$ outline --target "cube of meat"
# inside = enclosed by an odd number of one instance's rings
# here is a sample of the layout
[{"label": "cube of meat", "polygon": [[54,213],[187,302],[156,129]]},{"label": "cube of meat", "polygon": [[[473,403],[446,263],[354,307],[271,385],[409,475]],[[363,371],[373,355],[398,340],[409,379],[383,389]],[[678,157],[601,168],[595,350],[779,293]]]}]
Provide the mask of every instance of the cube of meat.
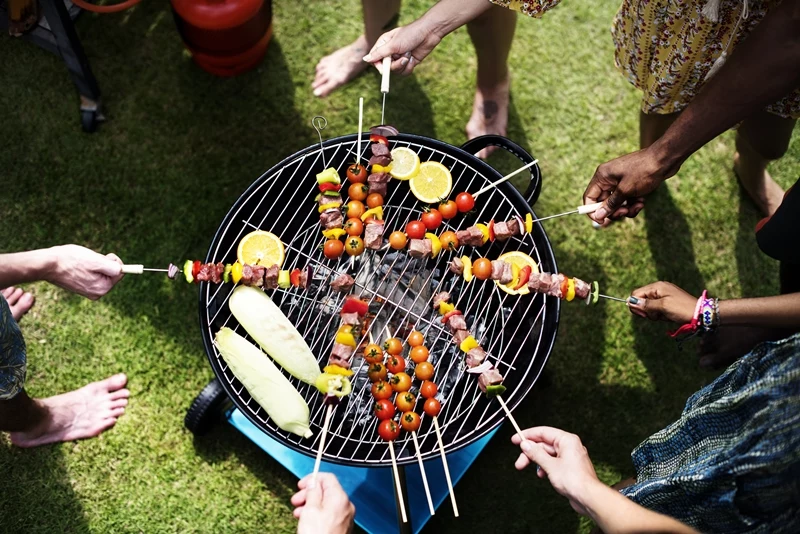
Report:
[{"label": "cube of meat", "polygon": [[389,156],[390,158],[390,153],[389,148],[385,145],[381,143],[373,143],[370,148],[373,156]]},{"label": "cube of meat", "polygon": [[462,275],[464,271],[464,265],[460,258],[454,257],[451,261],[449,265],[449,270],[455,274]]},{"label": "cube of meat", "polygon": [[482,392],[486,393],[486,387],[490,385],[497,385],[503,383],[503,377],[496,368],[492,368],[479,375],[478,379],[478,383],[480,388]]},{"label": "cube of meat", "polygon": [[350,276],[346,274],[341,274],[333,280],[330,284],[331,288],[342,293],[346,293],[352,288],[356,281]]},{"label": "cube of meat", "polygon": [[273,265],[265,269],[264,276],[264,287],[267,289],[276,289],[278,286],[278,278],[279,270],[277,265]]},{"label": "cube of meat", "polygon": [[546,295],[554,296],[558,298],[563,298],[561,287],[565,278],[565,276],[561,273],[552,275],[550,284],[546,291]]},{"label": "cube of meat", "polygon": [[369,194],[378,194],[382,197],[386,197],[388,190],[387,184],[383,183],[370,183],[368,186]]},{"label": "cube of meat", "polygon": [[550,286],[552,281],[552,276],[550,273],[542,272],[538,274],[540,282],[539,285],[538,292],[542,293],[546,293]]},{"label": "cube of meat", "polygon": [[320,216],[320,224],[326,229],[341,228],[343,224],[343,218],[342,214],[339,209],[332,208],[323,212]]},{"label": "cube of meat", "polygon": [[483,363],[486,358],[486,352],[480,347],[476,347],[467,352],[466,357],[466,365],[471,368],[476,367]]},{"label": "cube of meat", "polygon": [[375,165],[379,165],[384,167],[388,166],[391,162],[391,157],[387,156],[377,156],[373,155],[369,161],[369,165],[373,166]]},{"label": "cube of meat", "polygon": [[459,346],[466,338],[470,336],[470,332],[465,329],[456,330],[453,336],[454,343]]},{"label": "cube of meat", "polygon": [[491,260],[492,271],[490,277],[490,279],[499,281],[502,278],[504,266],[506,262],[502,260]]},{"label": "cube of meat", "polygon": [[210,273],[211,276],[210,281],[213,283],[218,284],[222,282],[222,276],[224,272],[225,267],[223,263],[216,263],[218,264],[213,264],[213,268]]},{"label": "cube of meat", "polygon": [[367,224],[366,223],[364,239],[365,247],[375,250],[380,249],[383,243],[384,223],[383,221],[375,221]]},{"label": "cube of meat", "polygon": [[352,313],[345,313],[341,314],[341,323],[344,325],[351,325],[356,326],[359,322],[359,315],[354,312]]},{"label": "cube of meat", "polygon": [[529,279],[527,284],[530,291],[534,292],[538,292],[540,288],[540,273],[532,273]]},{"label": "cube of meat", "polygon": [[521,226],[519,220],[516,218],[512,218],[506,222],[507,227],[510,235],[522,235]]},{"label": "cube of meat", "polygon": [[575,288],[575,298],[578,299],[585,300],[590,295],[591,291],[591,286],[589,283],[577,278],[574,278]]},{"label": "cube of meat", "polygon": [[450,300],[451,296],[449,292],[443,291],[436,294],[433,299],[433,308],[438,309],[440,304],[444,302],[448,302]]},{"label": "cube of meat", "polygon": [[329,365],[336,365],[345,369],[350,369],[351,365],[350,360],[341,359],[333,355],[331,355],[329,359]]},{"label": "cube of meat", "polygon": [[510,231],[506,222],[498,222],[494,224],[493,228],[496,240],[505,241],[510,238],[512,234]]},{"label": "cube of meat", "polygon": [[[451,329],[452,332],[457,332],[462,330],[467,331],[467,326],[463,314],[453,314],[448,320],[448,325]],[[469,335],[469,333],[466,334]]]},{"label": "cube of meat", "polygon": [[461,245],[480,246],[483,244],[483,232],[475,226],[471,226],[465,230],[460,230],[455,233]]},{"label": "cube of meat", "polygon": [[388,183],[391,179],[390,175],[386,173],[374,173],[369,175],[368,180],[369,193],[376,193],[381,195],[385,197],[387,192],[387,187]]},{"label": "cube of meat", "polygon": [[311,277],[311,267],[307,267],[306,269],[302,269],[299,278],[299,287],[305,290],[308,286],[309,280]]},{"label": "cube of meat", "polygon": [[337,358],[349,362],[355,349],[355,348],[350,346],[338,343],[335,343],[332,350],[331,358]]},{"label": "cube of meat", "polygon": [[246,285],[259,287],[263,287],[264,283],[263,278],[264,276],[265,268],[260,266],[243,265],[243,269],[242,282]]},{"label": "cube of meat", "polygon": [[198,272],[194,279],[200,282],[206,281],[210,281],[211,279],[213,268],[213,264],[201,264]]},{"label": "cube of meat", "polygon": [[408,252],[411,257],[418,258],[429,257],[432,252],[432,242],[428,239],[411,239],[409,243],[409,248]]},{"label": "cube of meat", "polygon": [[513,272],[511,264],[507,262],[503,262],[503,270],[502,275],[499,281],[502,284],[506,284],[510,283],[513,279]]},{"label": "cube of meat", "polygon": [[342,203],[342,197],[339,195],[334,196],[330,196],[322,194],[319,198],[318,202],[318,206],[320,206],[331,203],[338,203],[340,206]]}]

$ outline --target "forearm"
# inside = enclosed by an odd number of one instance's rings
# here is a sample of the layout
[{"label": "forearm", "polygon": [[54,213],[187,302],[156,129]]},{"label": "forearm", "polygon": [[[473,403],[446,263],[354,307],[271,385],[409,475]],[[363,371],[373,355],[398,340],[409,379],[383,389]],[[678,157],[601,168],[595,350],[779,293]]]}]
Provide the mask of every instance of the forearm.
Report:
[{"label": "forearm", "polygon": [[427,12],[423,16],[420,21],[425,23],[429,30],[434,33],[441,39],[453,31],[473,20],[494,6],[487,0],[440,0]]},{"label": "forearm", "polygon": [[651,511],[635,503],[618,492],[598,481],[585,491],[584,498],[579,501],[603,532],[607,534],[652,533],[668,533],[693,534],[695,530],[670,517]]},{"label": "forearm", "polygon": [[49,279],[57,261],[57,256],[52,248],[0,255],[0,288],[23,283]]},{"label": "forearm", "polygon": [[715,76],[709,80],[687,108],[652,148],[668,166],[677,167],[698,149],[729,128],[800,86],[800,0],[784,0],[781,4],[768,13],[758,26],[737,48]]},{"label": "forearm", "polygon": [[726,300],[720,299],[719,304],[719,312],[720,324],[726,326],[760,326],[782,328],[800,328],[800,293],[793,293],[783,295],[768,297]]}]

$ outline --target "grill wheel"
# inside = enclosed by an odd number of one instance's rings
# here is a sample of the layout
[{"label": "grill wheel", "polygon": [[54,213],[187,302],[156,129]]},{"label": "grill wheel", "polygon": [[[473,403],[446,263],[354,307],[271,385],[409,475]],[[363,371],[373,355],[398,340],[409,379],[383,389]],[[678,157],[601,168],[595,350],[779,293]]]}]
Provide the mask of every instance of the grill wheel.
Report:
[{"label": "grill wheel", "polygon": [[221,418],[222,413],[228,397],[221,383],[215,378],[207,384],[194,400],[187,411],[184,422],[186,428],[196,436],[201,436],[206,434]]}]

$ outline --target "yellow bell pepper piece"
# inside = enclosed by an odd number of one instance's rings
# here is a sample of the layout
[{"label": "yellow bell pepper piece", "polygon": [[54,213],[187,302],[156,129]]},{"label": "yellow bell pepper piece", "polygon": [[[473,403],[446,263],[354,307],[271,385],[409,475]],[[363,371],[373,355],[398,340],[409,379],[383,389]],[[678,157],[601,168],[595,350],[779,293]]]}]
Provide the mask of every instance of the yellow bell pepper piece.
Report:
[{"label": "yellow bell pepper piece", "polygon": [[372,173],[388,173],[391,171],[392,167],[391,163],[387,166],[383,166],[376,164],[372,165]]},{"label": "yellow bell pepper piece", "polygon": [[455,310],[455,305],[447,302],[442,302],[439,306],[439,312],[442,316],[450,312]]},{"label": "yellow bell pepper piece", "polygon": [[329,374],[335,375],[350,376],[354,374],[352,370],[343,368],[343,367],[336,365],[328,365],[323,368],[323,372]]},{"label": "yellow bell pepper piece", "polygon": [[531,214],[527,213],[525,217],[525,229],[527,233],[531,233],[533,229],[533,219]]},{"label": "yellow bell pepper piece", "polygon": [[478,343],[473,336],[469,335],[460,345],[460,349],[465,353],[474,348],[479,347]]},{"label": "yellow bell pepper piece", "polygon": [[519,282],[520,267],[512,262],[511,266],[512,270],[512,281],[506,285],[507,287],[514,288]]},{"label": "yellow bell pepper piece", "polygon": [[356,347],[356,341],[354,335],[350,332],[340,331],[336,333],[335,342],[344,345],[352,347]]},{"label": "yellow bell pepper piece", "polygon": [[322,232],[324,237],[328,239],[339,239],[348,233],[342,228],[333,228],[331,229],[325,230]]},{"label": "yellow bell pepper piece", "polygon": [[368,218],[373,217],[379,220],[383,220],[383,210],[382,206],[377,206],[377,207],[369,209],[363,213],[360,217],[362,221],[366,221]]},{"label": "yellow bell pepper piece", "polygon": [[432,251],[431,255],[433,259],[439,254],[442,248],[441,242],[439,238],[435,234],[431,233],[426,233],[425,236],[427,238],[431,241],[432,245]]},{"label": "yellow bell pepper piece", "polygon": [[341,206],[341,202],[330,202],[332,203],[328,203],[320,205],[317,212],[322,213],[329,209],[337,209]]},{"label": "yellow bell pepper piece", "polygon": [[470,258],[466,256],[461,256],[461,260],[464,266],[463,275],[466,282],[470,282],[473,278],[472,265]]},{"label": "yellow bell pepper piece", "polygon": [[485,225],[481,223],[479,223],[475,225],[481,231],[483,235],[482,243],[485,244],[489,239],[489,231],[488,226]]},{"label": "yellow bell pepper piece", "polygon": [[232,279],[234,283],[238,283],[241,280],[243,272],[243,266],[237,261],[232,265],[231,274]]},{"label": "yellow bell pepper piece", "polygon": [[574,278],[572,278],[568,280],[568,288],[566,296],[566,300],[568,301],[572,301],[575,297],[575,283]]}]

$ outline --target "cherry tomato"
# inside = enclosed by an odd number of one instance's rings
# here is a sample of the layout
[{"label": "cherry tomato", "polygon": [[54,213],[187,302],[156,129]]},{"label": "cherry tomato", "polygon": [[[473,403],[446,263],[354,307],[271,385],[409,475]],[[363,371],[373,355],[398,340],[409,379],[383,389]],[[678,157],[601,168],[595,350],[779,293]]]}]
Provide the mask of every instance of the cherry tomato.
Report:
[{"label": "cherry tomato", "polygon": [[354,183],[349,186],[348,191],[348,195],[351,200],[363,201],[367,198],[369,189],[365,184],[361,183]]},{"label": "cherry tomato", "polygon": [[456,204],[453,200],[449,200],[444,202],[439,205],[438,210],[441,214],[444,219],[450,219],[456,216],[458,209]]},{"label": "cherry tomato", "polygon": [[383,347],[384,351],[391,355],[397,355],[401,354],[403,350],[402,341],[397,338],[390,338],[385,342]]},{"label": "cherry tomato", "polygon": [[379,345],[375,344],[369,344],[364,350],[364,357],[367,362],[371,364],[380,363],[384,362],[384,357],[382,349]]},{"label": "cherry tomato", "polygon": [[437,417],[441,410],[441,403],[437,399],[433,398],[428,398],[423,405],[423,409],[426,414],[432,417]]},{"label": "cherry tomato", "polygon": [[406,372],[400,372],[393,375],[393,376],[390,380],[393,390],[397,392],[407,392],[410,388],[412,383],[412,379]]},{"label": "cherry tomato", "polygon": [[395,415],[395,406],[387,399],[383,399],[376,402],[373,408],[375,415],[381,421],[385,420],[390,419]]},{"label": "cherry tomato", "polygon": [[365,211],[365,205],[360,201],[356,200],[352,200],[347,203],[347,207],[346,218],[360,218]]},{"label": "cherry tomato", "polygon": [[416,402],[416,398],[414,394],[407,392],[399,393],[398,394],[395,401],[398,410],[402,412],[408,412],[413,410]]},{"label": "cherry tomato", "polygon": [[367,172],[366,168],[362,165],[356,163],[351,165],[347,168],[346,175],[348,180],[354,183],[365,183],[367,180]]},{"label": "cherry tomato", "polygon": [[391,247],[396,250],[400,250],[406,247],[407,241],[407,237],[403,232],[395,231],[390,234],[389,238],[389,242]]},{"label": "cherry tomato", "polygon": [[410,333],[407,340],[409,345],[412,347],[420,346],[424,344],[424,335],[420,332],[415,330]]},{"label": "cherry tomato", "polygon": [[[438,393],[438,389],[437,385],[433,382],[429,380],[425,380],[422,384],[420,388],[420,393],[423,397],[427,399],[432,398]],[[373,388],[374,391],[374,385]]]},{"label": "cherry tomato", "polygon": [[425,226],[429,230],[433,230],[439,227],[442,223],[442,215],[438,210],[434,209],[430,209],[421,216],[421,220]]},{"label": "cherry tomato", "polygon": [[380,206],[382,206],[384,201],[382,196],[378,193],[372,193],[367,196],[366,203],[369,208],[374,208]]},{"label": "cherry tomato", "polygon": [[376,400],[380,400],[389,399],[393,393],[391,386],[388,382],[382,380],[377,382],[372,385],[371,390],[372,395]]},{"label": "cherry tomato", "polygon": [[369,138],[371,143],[379,143],[384,145],[388,147],[389,143],[388,139],[384,136],[376,134],[371,134]]},{"label": "cherry tomato", "polygon": [[393,441],[399,437],[400,431],[400,426],[393,420],[389,419],[380,422],[378,429],[379,436],[386,441]]},{"label": "cherry tomato", "polygon": [[474,276],[481,280],[486,280],[491,277],[492,269],[491,261],[485,258],[479,258],[473,262],[472,269]]},{"label": "cherry tomato", "polygon": [[443,232],[439,238],[443,249],[445,250],[452,251],[456,250],[459,246],[459,241],[455,232],[451,231]]},{"label": "cherry tomato", "polygon": [[430,362],[424,361],[416,365],[415,372],[415,376],[419,379],[425,381],[430,380],[434,375],[434,367]]},{"label": "cherry tomato", "polygon": [[426,227],[422,221],[417,220],[409,222],[406,228],[406,233],[409,238],[414,239],[423,239],[426,232]]},{"label": "cherry tomato", "polygon": [[387,378],[387,370],[386,366],[381,363],[375,363],[370,365],[368,372],[369,379],[373,382],[384,380]]},{"label": "cherry tomato", "polygon": [[429,354],[429,350],[424,346],[420,345],[412,348],[409,355],[413,362],[418,364],[427,361]]},{"label": "cherry tomato", "polygon": [[349,256],[357,256],[364,252],[364,243],[360,236],[350,236],[346,241],[345,245],[345,249]]},{"label": "cherry tomato", "polygon": [[421,420],[418,414],[412,411],[408,411],[401,416],[401,425],[403,429],[409,432],[414,432],[420,428]]},{"label": "cherry tomato", "polygon": [[387,368],[391,373],[396,374],[404,371],[406,367],[406,363],[404,357],[397,355],[395,355],[390,357],[386,364]]},{"label": "cherry tomato", "polygon": [[473,197],[469,192],[463,192],[458,194],[455,201],[457,206],[458,211],[464,213],[468,212],[473,209],[475,205],[475,201]]},{"label": "cherry tomato", "polygon": [[361,220],[357,218],[350,218],[344,223],[344,228],[349,236],[360,236],[364,231],[363,224]]},{"label": "cherry tomato", "polygon": [[323,247],[323,253],[327,259],[334,259],[339,258],[342,254],[344,250],[344,246],[342,242],[338,240],[331,239],[326,241]]}]

